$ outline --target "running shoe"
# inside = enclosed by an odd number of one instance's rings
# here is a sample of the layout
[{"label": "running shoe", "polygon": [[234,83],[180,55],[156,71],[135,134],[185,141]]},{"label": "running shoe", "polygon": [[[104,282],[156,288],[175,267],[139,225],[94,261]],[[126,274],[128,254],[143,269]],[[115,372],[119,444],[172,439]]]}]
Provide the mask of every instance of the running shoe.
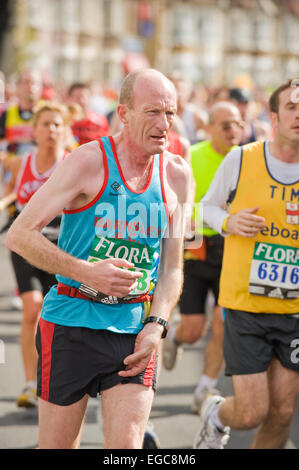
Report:
[{"label": "running shoe", "polygon": [[154,431],[153,429],[153,425],[151,421],[148,422],[148,423],[145,431],[143,445],[143,449],[159,449],[160,447],[160,443],[158,437]]},{"label": "running shoe", "polygon": [[200,418],[200,424],[199,429],[196,435],[193,446],[194,449],[223,449],[228,442],[230,437],[230,428],[227,426],[221,431],[215,426],[211,419],[211,415],[216,406],[223,402],[225,399],[219,395],[214,395],[206,398],[202,406]]},{"label": "running shoe", "polygon": [[33,408],[37,407],[38,403],[38,399],[36,393],[36,388],[26,385],[23,389],[20,395],[17,400],[17,406],[20,407],[29,408]]},{"label": "running shoe", "polygon": [[204,387],[200,390],[195,390],[193,398],[193,402],[191,408],[192,412],[198,414],[200,414],[201,408],[204,401],[208,396],[213,395],[219,395],[220,393],[218,389],[212,388]]},{"label": "running shoe", "polygon": [[19,290],[16,288],[13,292],[10,298],[10,302],[12,307],[16,310],[21,311],[23,310],[23,304],[22,300],[20,296]]},{"label": "running shoe", "polygon": [[166,337],[163,342],[162,351],[162,361],[164,368],[168,370],[172,370],[175,366],[180,358],[183,352],[183,347],[172,339],[171,331],[170,330],[176,326],[172,326],[168,332],[167,336]]}]

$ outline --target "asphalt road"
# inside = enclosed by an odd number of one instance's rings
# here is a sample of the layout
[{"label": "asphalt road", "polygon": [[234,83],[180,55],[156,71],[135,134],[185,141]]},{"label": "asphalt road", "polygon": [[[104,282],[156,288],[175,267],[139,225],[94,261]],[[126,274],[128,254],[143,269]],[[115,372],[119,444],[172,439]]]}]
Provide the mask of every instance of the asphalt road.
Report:
[{"label": "asphalt road", "polygon": [[[4,236],[0,235],[0,348],[4,353],[0,366],[0,449],[34,449],[38,442],[38,418],[36,410],[30,411],[17,408],[16,399],[23,385],[24,377],[19,342],[21,312],[12,308],[10,302],[10,296],[14,286],[14,277],[7,250],[4,245]],[[198,424],[198,417],[192,413],[190,409],[193,394],[202,370],[202,359],[207,339],[203,339],[194,345],[186,347],[182,359],[173,371],[161,370],[157,393],[154,402],[151,415],[151,421],[160,440],[161,448],[166,449],[192,449],[192,445]],[[103,449],[103,438],[100,405],[100,398],[89,401],[83,432],[81,449]],[[248,449],[255,430],[251,431],[233,431],[227,449]],[[299,448],[299,409],[297,409],[293,422],[288,448]],[[218,386],[224,396],[229,395],[232,391],[230,379],[221,375]]]}]

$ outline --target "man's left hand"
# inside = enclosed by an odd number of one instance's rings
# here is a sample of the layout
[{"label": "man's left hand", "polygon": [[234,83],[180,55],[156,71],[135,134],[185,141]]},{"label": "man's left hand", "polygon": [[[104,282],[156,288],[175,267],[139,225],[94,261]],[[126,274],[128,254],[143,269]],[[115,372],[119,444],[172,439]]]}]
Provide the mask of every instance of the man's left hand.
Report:
[{"label": "man's left hand", "polygon": [[126,365],[126,369],[119,372],[119,375],[123,377],[130,377],[138,375],[141,372],[146,369],[150,361],[155,350],[157,350],[161,339],[161,335],[163,331],[163,326],[156,323],[147,323],[144,327],[138,334],[136,338],[135,346],[133,354],[127,356],[124,360],[124,364]]}]

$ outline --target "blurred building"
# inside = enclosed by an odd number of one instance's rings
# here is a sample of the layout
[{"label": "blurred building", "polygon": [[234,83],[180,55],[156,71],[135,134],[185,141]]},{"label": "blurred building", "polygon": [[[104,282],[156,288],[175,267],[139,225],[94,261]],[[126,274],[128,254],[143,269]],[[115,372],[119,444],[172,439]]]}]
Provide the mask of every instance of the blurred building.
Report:
[{"label": "blurred building", "polygon": [[[151,2],[141,3],[137,1],[122,0],[0,0],[6,3],[6,11],[0,8],[0,17],[5,25],[5,29],[0,46],[0,68],[7,76],[26,67],[34,67],[42,69],[45,75],[49,74],[54,80],[62,79],[68,82],[80,80],[98,80],[111,83],[118,83],[125,73],[133,67],[151,65],[144,51],[144,42],[145,34],[139,32],[138,15],[153,11]],[[4,18],[1,13],[6,16],[6,24]]]},{"label": "blurred building", "polygon": [[272,86],[288,77],[299,77],[299,0],[222,0],[198,1],[194,0],[177,2],[169,0],[161,3],[159,18],[162,33],[158,35],[161,42],[157,52],[156,63],[160,67],[169,70],[180,70],[187,74],[197,81],[213,85],[228,84],[238,81],[245,82],[251,79],[260,86]]},{"label": "blurred building", "polygon": [[151,65],[167,73],[179,71],[196,81],[212,85],[239,83],[251,80],[261,86],[272,86],[288,77],[299,77],[299,0],[147,0],[1,0],[7,10],[1,8],[0,69],[9,75],[27,66],[40,68],[55,80],[63,79],[68,82],[76,80],[96,80],[116,86],[125,73],[137,67]]}]

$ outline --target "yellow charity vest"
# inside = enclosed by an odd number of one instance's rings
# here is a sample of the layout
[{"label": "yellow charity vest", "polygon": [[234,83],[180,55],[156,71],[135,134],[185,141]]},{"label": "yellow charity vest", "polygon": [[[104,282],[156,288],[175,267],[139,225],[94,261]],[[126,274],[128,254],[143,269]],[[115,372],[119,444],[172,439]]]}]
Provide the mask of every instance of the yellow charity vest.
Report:
[{"label": "yellow charity vest", "polygon": [[273,178],[269,172],[266,162],[264,142],[256,142],[243,146],[241,168],[236,193],[228,212],[233,214],[245,208],[259,207],[257,214],[264,217],[266,226],[255,238],[247,238],[236,235],[228,235],[225,240],[222,269],[220,283],[219,304],[227,308],[255,313],[267,313],[288,314],[299,313],[299,180],[293,184],[283,184]]},{"label": "yellow charity vest", "polygon": [[20,142],[27,141],[31,142],[33,139],[32,120],[25,120],[20,117],[17,105],[13,105],[7,109],[6,124],[6,139],[8,143],[15,142]]},{"label": "yellow charity vest", "polygon": [[32,119],[26,120],[21,117],[19,113],[19,109],[17,105],[13,105],[8,108],[6,112],[5,133],[5,139],[8,145],[7,150],[9,158],[15,155],[22,155],[31,152],[35,147],[33,133]]}]

